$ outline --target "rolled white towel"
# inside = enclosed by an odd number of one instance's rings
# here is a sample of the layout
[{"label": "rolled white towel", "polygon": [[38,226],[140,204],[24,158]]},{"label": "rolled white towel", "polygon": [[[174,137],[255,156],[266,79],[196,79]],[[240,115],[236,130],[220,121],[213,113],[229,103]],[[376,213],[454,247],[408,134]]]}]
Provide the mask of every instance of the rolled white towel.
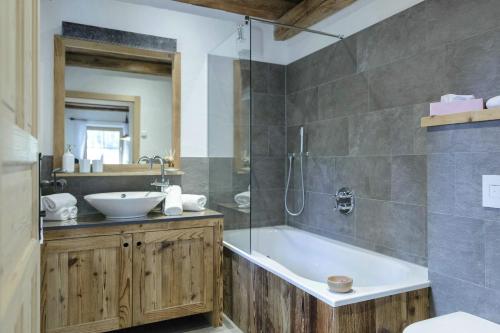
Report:
[{"label": "rolled white towel", "polygon": [[69,218],[71,219],[75,219],[77,216],[78,210],[76,206],[71,206],[73,207],[68,208],[70,214]]},{"label": "rolled white towel", "polygon": [[67,207],[63,207],[55,211],[48,211],[47,210],[45,219],[51,221],[61,221],[68,220],[70,217],[70,209]]},{"label": "rolled white towel", "polygon": [[165,199],[164,210],[164,214],[171,216],[180,215],[183,213],[182,196],[182,192],[180,186],[174,185],[163,189],[166,194],[167,194]]},{"label": "rolled white towel", "polygon": [[235,195],[234,198],[235,202],[237,203],[239,208],[249,208],[250,206],[250,191],[246,191]]},{"label": "rolled white towel", "polygon": [[203,195],[186,194],[182,194],[182,202],[183,210],[190,211],[201,211],[205,210],[205,206],[207,201],[207,198]]},{"label": "rolled white towel", "polygon": [[57,193],[59,194],[54,194],[42,197],[42,205],[44,210],[54,212],[64,207],[68,208],[76,205],[77,200],[74,196],[69,193]]}]

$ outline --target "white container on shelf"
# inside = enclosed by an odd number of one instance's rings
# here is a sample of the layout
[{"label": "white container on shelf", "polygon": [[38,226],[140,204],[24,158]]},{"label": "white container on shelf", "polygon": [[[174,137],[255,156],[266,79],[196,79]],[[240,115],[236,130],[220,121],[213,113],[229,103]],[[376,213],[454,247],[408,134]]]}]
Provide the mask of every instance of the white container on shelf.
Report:
[{"label": "white container on shelf", "polygon": [[63,155],[63,172],[69,173],[73,173],[75,169],[75,156],[72,154],[71,149],[71,145],[67,145],[65,153]]},{"label": "white container on shelf", "polygon": [[80,173],[90,173],[91,169],[91,164],[89,159],[81,159],[80,162],[80,170],[79,168]]}]

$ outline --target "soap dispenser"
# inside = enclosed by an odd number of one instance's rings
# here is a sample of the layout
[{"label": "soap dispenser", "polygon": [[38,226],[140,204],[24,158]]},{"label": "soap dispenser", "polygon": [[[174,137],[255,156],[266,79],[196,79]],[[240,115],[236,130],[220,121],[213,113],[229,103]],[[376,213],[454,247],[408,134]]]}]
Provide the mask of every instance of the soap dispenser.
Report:
[{"label": "soap dispenser", "polygon": [[75,157],[71,151],[71,145],[68,144],[66,148],[65,152],[63,155],[63,172],[69,173],[73,173],[75,168]]}]

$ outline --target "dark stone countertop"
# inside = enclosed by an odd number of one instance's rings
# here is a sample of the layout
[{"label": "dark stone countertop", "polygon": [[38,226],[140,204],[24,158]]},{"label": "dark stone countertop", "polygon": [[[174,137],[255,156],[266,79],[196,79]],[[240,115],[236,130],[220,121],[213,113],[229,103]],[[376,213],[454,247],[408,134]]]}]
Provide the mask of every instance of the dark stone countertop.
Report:
[{"label": "dark stone countertop", "polygon": [[122,225],[129,224],[138,224],[162,222],[211,218],[222,218],[224,214],[212,210],[206,209],[205,211],[199,212],[185,212],[181,215],[177,216],[167,216],[159,212],[151,212],[146,217],[134,219],[106,219],[104,215],[98,214],[80,216],[74,219],[63,221],[44,221],[43,226],[44,231],[56,230],[60,229],[79,228]]}]

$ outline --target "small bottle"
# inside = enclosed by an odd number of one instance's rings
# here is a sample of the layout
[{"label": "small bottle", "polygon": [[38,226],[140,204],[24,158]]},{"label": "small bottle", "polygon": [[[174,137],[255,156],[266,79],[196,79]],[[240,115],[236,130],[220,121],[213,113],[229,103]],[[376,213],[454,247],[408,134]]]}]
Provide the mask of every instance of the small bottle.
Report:
[{"label": "small bottle", "polygon": [[65,152],[63,155],[63,172],[69,173],[73,173],[75,168],[75,157],[71,151],[71,146],[69,143],[66,148]]}]

